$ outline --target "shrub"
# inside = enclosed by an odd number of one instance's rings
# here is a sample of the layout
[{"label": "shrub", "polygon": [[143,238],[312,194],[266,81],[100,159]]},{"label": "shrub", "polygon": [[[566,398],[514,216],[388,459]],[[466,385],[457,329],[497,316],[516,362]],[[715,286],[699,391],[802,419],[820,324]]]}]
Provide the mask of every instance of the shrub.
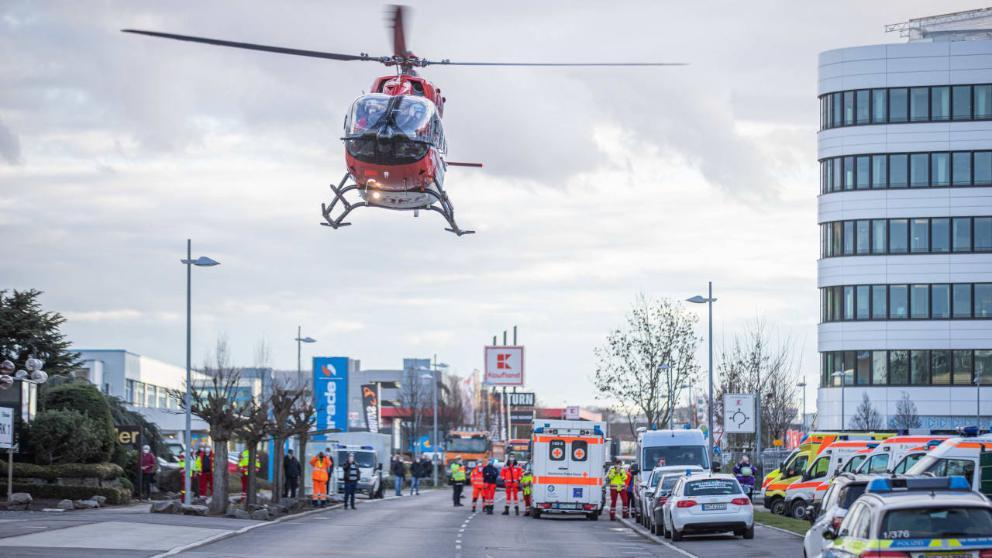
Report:
[{"label": "shrub", "polygon": [[[48,480],[54,480],[60,478],[92,478],[111,481],[120,478],[124,472],[118,465],[110,463],[94,463],[90,464],[74,463],[51,465],[43,465],[15,462],[14,467],[14,478],[36,478]],[[0,461],[0,474],[5,477],[7,473],[7,465],[6,461]]]},{"label": "shrub", "polygon": [[79,411],[71,410],[46,410],[35,417],[31,427],[31,447],[36,463],[47,465],[58,463],[82,463],[100,461],[104,455],[101,428],[91,419]]},{"label": "shrub", "polygon": [[116,441],[116,434],[110,408],[104,395],[93,385],[84,381],[79,381],[60,384],[44,390],[43,399],[43,407],[46,411],[55,410],[73,410],[81,413],[93,421],[93,431],[96,436],[95,447],[99,449],[98,454],[93,456],[93,461],[104,462],[110,460]]},{"label": "shrub", "polygon": [[15,482],[13,487],[14,492],[25,492],[31,494],[34,499],[51,499],[55,500],[68,499],[74,500],[87,499],[95,495],[101,495],[107,497],[107,503],[114,504],[126,504],[130,502],[131,491],[125,488],[76,486],[69,485],[41,484],[21,484]]}]

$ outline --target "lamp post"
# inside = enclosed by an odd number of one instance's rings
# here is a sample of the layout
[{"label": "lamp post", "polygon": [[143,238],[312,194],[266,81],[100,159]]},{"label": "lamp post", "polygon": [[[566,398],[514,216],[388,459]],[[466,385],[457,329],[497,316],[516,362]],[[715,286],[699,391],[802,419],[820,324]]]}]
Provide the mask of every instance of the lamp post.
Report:
[{"label": "lamp post", "polygon": [[706,303],[708,306],[708,434],[709,456],[712,464],[714,447],[713,402],[713,304],[717,299],[712,297],[712,280],[708,284],[708,296],[704,297],[697,295],[687,299],[688,302],[699,304]]},{"label": "lamp post", "polygon": [[301,347],[303,343],[311,344],[317,341],[311,337],[302,337],[301,326],[298,326],[298,334],[295,340],[298,346],[298,382],[299,386],[302,386],[302,376],[301,353]]},{"label": "lamp post", "polygon": [[[44,362],[31,355],[25,360],[25,369],[15,370],[16,366],[9,360],[0,361],[0,392],[12,387],[14,381],[21,381],[30,384],[40,385],[48,381],[48,374],[42,369]],[[8,448],[8,461],[7,496],[8,502],[12,501],[13,487],[13,471],[14,455],[13,432],[11,432],[11,442]],[[29,392],[29,397],[33,397],[34,392]]]},{"label": "lamp post", "polygon": [[219,262],[208,257],[202,256],[194,260],[191,255],[191,240],[187,238],[187,258],[180,261],[187,266],[186,327],[186,381],[184,397],[185,417],[185,456],[184,481],[185,495],[184,502],[192,505],[192,491],[191,480],[192,458],[191,409],[191,271],[193,266],[202,267],[210,267],[219,265]]},{"label": "lamp post", "polygon": [[980,393],[981,385],[982,369],[977,367],[975,380],[976,390],[976,426],[978,434],[982,433],[981,432],[980,417],[980,404],[981,400]]},{"label": "lamp post", "polygon": [[841,399],[842,397],[841,406],[841,422],[840,431],[845,431],[845,398],[846,376],[846,371],[836,371],[831,374],[831,377],[837,378],[841,378]]},{"label": "lamp post", "polygon": [[805,431],[806,429],[805,416],[806,418],[806,388],[807,384],[805,380],[804,380],[796,384],[802,391],[802,413],[801,420],[802,430]]},{"label": "lamp post", "polygon": [[432,453],[432,482],[435,489],[438,484],[438,411],[437,384],[437,373],[440,368],[446,368],[449,366],[444,363],[438,363],[436,355],[434,355],[433,369],[431,374],[425,374],[421,375],[421,379],[428,379],[432,380],[433,386],[432,394],[433,402],[433,411],[432,416],[433,420]]}]

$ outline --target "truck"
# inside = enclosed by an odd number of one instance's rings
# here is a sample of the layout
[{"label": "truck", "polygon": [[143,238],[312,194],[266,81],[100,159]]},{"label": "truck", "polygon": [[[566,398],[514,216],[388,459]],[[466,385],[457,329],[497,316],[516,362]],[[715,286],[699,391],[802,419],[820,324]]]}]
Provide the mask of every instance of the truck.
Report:
[{"label": "truck", "polygon": [[450,463],[460,456],[463,464],[468,472],[479,463],[483,462],[492,456],[492,442],[488,432],[463,430],[459,431],[454,430],[449,432],[446,438],[444,466],[446,471],[450,471]]},{"label": "truck", "polygon": [[[389,464],[392,458],[391,435],[366,432],[342,432],[327,435],[327,441],[312,441],[307,448],[307,460],[330,447],[334,462],[333,485],[340,494],[344,489],[341,466],[347,460],[348,454],[353,454],[360,470],[360,479],[358,485],[358,492],[371,498],[383,498],[385,479],[390,479]],[[309,487],[310,478],[308,474],[305,481]]]},{"label": "truck", "polygon": [[597,520],[602,511],[604,504],[604,468],[606,449],[604,425],[599,422],[568,420],[552,420],[534,419],[531,440],[531,469],[533,478],[531,515],[535,518],[540,518],[542,514],[584,514],[589,520]]}]

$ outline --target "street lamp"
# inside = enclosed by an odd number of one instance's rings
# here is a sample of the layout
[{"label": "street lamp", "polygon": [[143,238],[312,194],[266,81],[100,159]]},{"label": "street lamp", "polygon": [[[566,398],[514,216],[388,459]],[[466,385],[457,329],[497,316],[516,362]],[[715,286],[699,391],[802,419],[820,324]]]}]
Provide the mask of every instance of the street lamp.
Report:
[{"label": "street lamp", "polygon": [[441,368],[448,368],[447,364],[436,362],[436,355],[433,365],[433,369],[431,374],[425,374],[421,375],[421,379],[428,379],[432,380],[433,386],[432,394],[433,398],[433,411],[432,416],[433,420],[432,453],[432,482],[435,489],[438,484],[438,411],[437,384],[437,371]]},{"label": "street lamp", "polygon": [[708,434],[709,456],[712,464],[714,447],[713,402],[713,304],[717,299],[712,297],[712,280],[708,284],[708,296],[704,297],[697,295],[687,299],[688,302],[698,304],[706,303],[708,306],[708,416]]},{"label": "street lamp", "polygon": [[187,312],[186,329],[186,383],[184,396],[185,418],[185,457],[184,480],[185,496],[184,500],[186,504],[192,504],[192,488],[191,483],[192,461],[191,407],[191,271],[193,266],[202,267],[212,267],[220,264],[217,261],[205,256],[201,256],[194,260],[191,255],[191,240],[187,238],[187,258],[180,261],[187,266],[187,285],[186,308]]},{"label": "street lamp", "polygon": [[[6,390],[12,386],[15,380],[24,382],[28,384],[42,384],[48,381],[48,375],[42,368],[44,363],[32,355],[27,358],[24,369],[14,371],[16,367],[10,360],[3,360],[0,364],[0,391]],[[13,480],[14,446],[12,442],[8,449],[8,461],[7,496],[8,502],[12,501],[13,487]],[[33,392],[29,392],[28,398],[33,397]]]},{"label": "street lamp", "polygon": [[840,431],[845,431],[845,398],[846,376],[846,370],[832,372],[831,377],[837,378],[841,378],[841,386],[842,390],[841,393],[842,400],[841,411],[841,424]]},{"label": "street lamp", "polygon": [[807,384],[805,380],[804,380],[796,384],[796,387],[802,388],[802,410],[801,423],[803,431],[807,430],[806,429],[805,416],[806,418],[806,388]]},{"label": "street lamp", "polygon": [[976,386],[976,427],[979,434],[981,433],[980,418],[980,405],[981,399],[980,394],[981,384],[982,370],[979,366],[976,371],[976,376],[974,382]]},{"label": "street lamp", "polygon": [[298,326],[298,334],[295,340],[298,346],[298,381],[299,385],[298,387],[302,386],[302,377],[301,354],[301,347],[302,343],[306,343],[311,344],[317,341],[311,337],[302,337],[301,326]]}]

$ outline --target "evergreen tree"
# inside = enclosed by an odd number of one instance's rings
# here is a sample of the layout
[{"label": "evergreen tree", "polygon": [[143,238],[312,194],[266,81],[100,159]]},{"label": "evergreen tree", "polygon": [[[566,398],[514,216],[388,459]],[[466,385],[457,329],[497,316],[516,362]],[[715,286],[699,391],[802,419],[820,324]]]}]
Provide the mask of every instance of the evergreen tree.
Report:
[{"label": "evergreen tree", "polygon": [[0,290],[0,360],[9,359],[19,368],[23,368],[25,361],[32,355],[44,362],[44,370],[50,375],[66,375],[79,365],[77,353],[69,352],[70,343],[60,330],[60,326],[65,322],[65,318],[57,312],[47,312],[43,310],[39,301],[41,291],[32,289],[27,291],[12,291]]}]

